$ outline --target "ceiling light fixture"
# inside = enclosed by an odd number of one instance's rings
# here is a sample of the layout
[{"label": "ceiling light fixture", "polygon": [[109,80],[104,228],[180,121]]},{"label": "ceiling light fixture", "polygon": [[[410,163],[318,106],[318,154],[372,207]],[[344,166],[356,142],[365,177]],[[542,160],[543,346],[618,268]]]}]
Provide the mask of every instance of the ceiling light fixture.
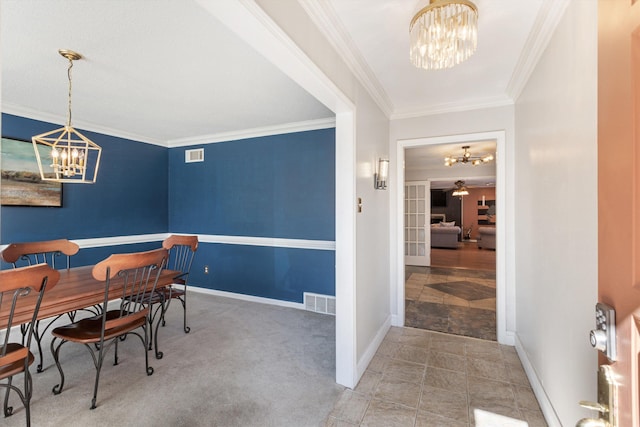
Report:
[{"label": "ceiling light fixture", "polygon": [[57,52],[69,61],[68,72],[68,116],[66,125],[61,128],[31,137],[33,144],[42,180],[69,183],[94,183],[97,176],[102,148],[73,128],[71,122],[71,110],[72,88],[71,70],[73,66],[73,61],[81,59],[81,54],[68,50],[61,49]]},{"label": "ceiling light fixture", "polygon": [[[477,7],[469,0],[421,0],[418,9],[410,24],[410,60],[416,67],[431,70],[450,68],[465,61],[475,52],[477,45],[477,22],[478,14]],[[430,1],[428,5],[421,7],[426,1]]]},{"label": "ceiling light fixture", "polygon": [[451,166],[454,164],[461,163],[465,164],[470,163],[475,166],[492,161],[495,157],[491,154],[488,154],[480,156],[476,156],[472,155],[469,151],[470,146],[463,146],[462,148],[464,151],[462,156],[449,156],[445,157],[445,166]]},{"label": "ceiling light fixture", "polygon": [[465,196],[470,194],[464,185],[465,181],[459,180],[455,182],[456,187],[457,188],[453,190],[452,196],[461,196],[459,197]]}]

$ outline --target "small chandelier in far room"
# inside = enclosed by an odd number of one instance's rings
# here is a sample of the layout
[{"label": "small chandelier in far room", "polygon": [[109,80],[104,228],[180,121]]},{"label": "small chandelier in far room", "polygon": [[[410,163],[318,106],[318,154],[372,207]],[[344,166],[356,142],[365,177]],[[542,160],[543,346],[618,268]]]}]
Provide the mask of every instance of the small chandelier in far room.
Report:
[{"label": "small chandelier in far room", "polygon": [[72,87],[71,70],[73,66],[73,61],[81,59],[81,55],[73,51],[61,49],[57,52],[69,61],[68,72],[68,116],[66,125],[61,128],[31,137],[34,148],[41,177],[45,181],[52,181],[64,183],[95,183],[98,171],[102,148],[96,144],[72,127],[71,120],[71,105]]},{"label": "small chandelier in far room", "polygon": [[456,189],[452,192],[452,196],[458,196],[460,197],[469,195],[469,193],[467,189],[464,184],[465,184],[465,182],[461,180],[455,181]]},{"label": "small chandelier in far room", "polygon": [[[477,26],[478,14],[477,7],[469,0],[430,0],[428,5],[420,7],[410,23],[410,59],[415,67],[433,70],[450,68],[461,63],[467,59],[475,52],[477,45]],[[424,4],[426,0],[421,0],[420,5]]]}]

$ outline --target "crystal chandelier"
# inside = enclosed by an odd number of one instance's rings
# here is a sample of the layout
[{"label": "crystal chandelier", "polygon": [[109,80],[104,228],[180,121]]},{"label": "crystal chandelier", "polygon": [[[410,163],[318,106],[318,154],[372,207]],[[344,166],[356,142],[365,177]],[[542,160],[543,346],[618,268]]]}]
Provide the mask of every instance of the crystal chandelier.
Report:
[{"label": "crystal chandelier", "polygon": [[73,51],[61,49],[57,52],[69,61],[68,72],[68,116],[66,125],[61,128],[31,137],[34,148],[40,173],[42,180],[66,183],[94,183],[97,176],[102,148],[73,128],[71,122],[71,103],[72,89],[71,70],[73,66],[73,61],[81,59],[81,55]]},{"label": "crystal chandelier", "polygon": [[476,6],[469,0],[431,0],[428,5],[419,9],[411,21],[410,26],[410,60],[417,67],[432,70],[450,68],[465,61],[475,52],[477,45],[477,22],[478,14]]},{"label": "crystal chandelier", "polygon": [[449,156],[445,157],[445,166],[451,166],[458,163],[464,163],[462,164],[470,163],[475,166],[492,161],[494,158],[492,154],[487,154],[479,156],[472,155],[469,151],[470,146],[462,146],[463,154],[460,156]]}]

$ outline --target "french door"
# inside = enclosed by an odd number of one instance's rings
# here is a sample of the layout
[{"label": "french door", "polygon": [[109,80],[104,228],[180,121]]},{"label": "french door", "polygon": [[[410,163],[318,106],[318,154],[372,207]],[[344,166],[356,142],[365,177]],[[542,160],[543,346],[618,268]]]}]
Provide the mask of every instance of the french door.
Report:
[{"label": "french door", "polygon": [[404,194],[405,205],[404,210],[405,258],[405,265],[424,266],[430,266],[430,232],[429,234],[431,204],[430,195],[430,181],[414,181],[405,183]]}]

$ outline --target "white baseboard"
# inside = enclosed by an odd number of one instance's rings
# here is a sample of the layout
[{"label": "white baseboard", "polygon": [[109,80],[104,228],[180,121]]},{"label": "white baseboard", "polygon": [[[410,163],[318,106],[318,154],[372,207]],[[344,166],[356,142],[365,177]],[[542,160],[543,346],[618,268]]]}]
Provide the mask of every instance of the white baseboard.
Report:
[{"label": "white baseboard", "polygon": [[516,344],[516,336],[514,332],[512,331],[506,331],[502,336],[502,341],[499,340],[500,344],[508,345],[511,346],[515,346]]},{"label": "white baseboard", "polygon": [[563,427],[555,411],[533,366],[528,358],[527,354],[522,344],[516,334],[514,337],[516,350],[521,361],[531,386],[540,406],[542,412],[549,427]]},{"label": "white baseboard", "polygon": [[212,295],[259,303],[271,305],[305,310],[305,304],[273,299],[243,294],[241,294],[225,291],[216,290],[190,285],[188,289],[194,292]]},{"label": "white baseboard", "polygon": [[399,327],[403,327],[404,326],[403,317],[399,315],[395,314],[394,314],[392,315],[391,316],[391,326]]},{"label": "white baseboard", "polygon": [[379,347],[391,326],[391,316],[389,316],[383,323],[379,329],[371,343],[368,345],[366,350],[363,355],[357,363],[356,372],[357,377],[356,386],[357,383],[364,373],[369,364],[375,355]]}]

